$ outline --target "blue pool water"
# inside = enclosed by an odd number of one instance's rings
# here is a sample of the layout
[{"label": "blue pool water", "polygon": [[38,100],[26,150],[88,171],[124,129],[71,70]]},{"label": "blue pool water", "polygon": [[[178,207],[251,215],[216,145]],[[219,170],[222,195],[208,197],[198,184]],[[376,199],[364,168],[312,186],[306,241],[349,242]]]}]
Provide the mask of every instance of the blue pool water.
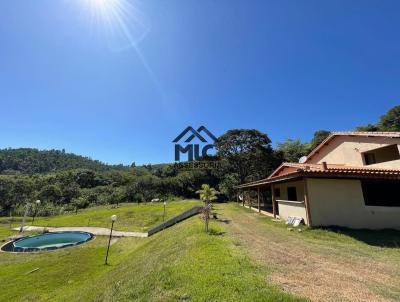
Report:
[{"label": "blue pool water", "polygon": [[39,235],[21,238],[7,244],[1,249],[5,251],[20,252],[28,252],[48,250],[52,250],[66,247],[70,246],[74,246],[88,241],[93,238],[92,234],[85,232],[79,232],[76,231],[72,232],[61,232],[47,233]]}]

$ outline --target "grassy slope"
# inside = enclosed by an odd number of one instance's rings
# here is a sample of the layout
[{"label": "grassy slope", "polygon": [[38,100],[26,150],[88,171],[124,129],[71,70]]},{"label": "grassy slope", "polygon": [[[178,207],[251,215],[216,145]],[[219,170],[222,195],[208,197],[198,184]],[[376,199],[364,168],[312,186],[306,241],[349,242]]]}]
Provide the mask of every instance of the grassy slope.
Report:
[{"label": "grassy slope", "polygon": [[[266,272],[253,264],[241,248],[233,244],[232,240],[224,234],[226,225],[214,221],[211,223],[212,235],[204,235],[201,220],[196,216],[149,238],[120,238],[111,247],[110,267],[103,264],[107,237],[99,237],[86,244],[73,248],[37,254],[16,254],[0,253],[0,283],[3,289],[1,299],[11,301],[166,301],[190,300],[195,301],[296,301],[299,300],[266,283]],[[158,215],[158,208],[148,205],[142,207],[147,209],[147,215]],[[26,274],[36,268],[41,268],[37,272]],[[0,230],[7,226],[0,226]]]},{"label": "grassy slope", "polygon": [[[74,226],[110,227],[110,219],[111,215],[116,214],[118,219],[115,225],[115,230],[126,231],[146,231],[150,228],[155,226],[163,222],[163,203],[131,204],[121,204],[117,209],[110,206],[102,206],[81,210],[75,215],[62,215],[50,217],[39,217],[34,221],[34,225],[50,227]],[[187,200],[185,201],[168,202],[166,208],[166,219],[170,218],[195,205],[202,204],[198,201],[194,200]],[[26,224],[31,225],[33,220],[29,217]],[[19,226],[21,218],[18,218],[18,223],[15,223],[14,227]]]}]

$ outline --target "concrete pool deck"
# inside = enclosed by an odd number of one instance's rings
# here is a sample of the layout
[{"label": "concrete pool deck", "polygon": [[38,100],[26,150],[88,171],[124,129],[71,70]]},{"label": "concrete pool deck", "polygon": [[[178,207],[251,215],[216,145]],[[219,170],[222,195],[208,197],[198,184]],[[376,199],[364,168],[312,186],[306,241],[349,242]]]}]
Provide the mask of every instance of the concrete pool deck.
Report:
[{"label": "concrete pool deck", "polygon": [[[148,237],[169,227],[181,221],[191,217],[200,213],[203,207],[201,206],[195,206],[178,215],[152,228],[147,232],[135,232],[119,231],[113,230],[113,237],[137,237],[141,238]],[[109,236],[110,232],[110,228],[94,227],[52,227],[30,226],[26,226],[22,229],[25,231],[37,231],[42,232],[46,230],[49,232],[76,231],[88,232],[95,235],[104,236]],[[19,227],[13,229],[19,231]]]},{"label": "concrete pool deck", "polygon": [[[110,232],[110,228],[94,227],[52,227],[30,226],[25,226],[23,231],[38,231],[42,232],[47,229],[50,233],[51,232],[76,231],[87,232],[100,236],[109,236]],[[135,232],[119,231],[113,230],[113,237],[139,237],[141,238],[148,237],[148,232]],[[21,228],[12,229],[17,231]]]}]

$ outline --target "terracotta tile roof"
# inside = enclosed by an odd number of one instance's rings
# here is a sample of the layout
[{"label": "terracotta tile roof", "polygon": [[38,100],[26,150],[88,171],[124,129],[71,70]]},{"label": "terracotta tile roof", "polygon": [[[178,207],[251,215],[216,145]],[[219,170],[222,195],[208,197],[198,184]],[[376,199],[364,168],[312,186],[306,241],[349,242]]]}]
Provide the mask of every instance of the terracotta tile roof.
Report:
[{"label": "terracotta tile roof", "polygon": [[321,172],[338,171],[355,171],[366,172],[368,171],[376,173],[377,172],[383,172],[387,173],[398,172],[400,173],[400,169],[390,169],[376,168],[361,166],[352,166],[341,164],[326,164],[325,169],[323,164],[319,164],[297,163],[287,163],[285,162],[272,173],[268,178],[272,178],[277,171],[285,167],[292,167],[309,172],[316,172],[323,171]]},{"label": "terracotta tile roof", "polygon": [[341,135],[366,136],[374,136],[393,137],[400,137],[400,132],[367,132],[349,131],[337,131],[339,132],[334,132],[330,134],[333,135]]},{"label": "terracotta tile roof", "polygon": [[[290,179],[306,177],[323,178],[349,178],[358,179],[362,178],[383,179],[391,179],[400,180],[400,169],[387,169],[377,168],[361,167],[332,164],[327,164],[325,168],[323,164],[291,163],[284,163],[273,172],[270,177],[238,186],[235,188],[250,188]],[[289,172],[273,176],[286,167],[297,168]]]},{"label": "terracotta tile roof", "polygon": [[[298,163],[294,163],[284,162],[267,178],[271,178],[281,170],[287,167],[288,167],[307,170],[312,171],[319,171],[324,169],[322,164],[316,164]],[[339,164],[327,164],[327,168],[331,169],[335,168],[339,168],[346,167],[345,165]],[[285,174],[281,174],[279,175],[290,174],[288,173],[283,173]]]},{"label": "terracotta tile roof", "polygon": [[311,152],[307,157],[307,161],[330,141],[337,136],[353,136],[374,137],[381,137],[396,138],[400,138],[400,132],[368,132],[346,131],[339,131],[337,132],[333,132],[319,145],[313,150]]},{"label": "terracotta tile roof", "polygon": [[352,166],[337,164],[326,164],[326,168],[325,169],[323,164],[312,164],[302,163],[304,164],[296,163],[286,163],[282,164],[285,166],[289,166],[296,167],[301,170],[312,172],[317,172],[322,171],[320,172],[343,171],[358,171],[361,173],[368,173],[366,172],[375,173],[381,172],[384,173],[400,173],[400,169],[390,169],[374,168],[362,166]]}]

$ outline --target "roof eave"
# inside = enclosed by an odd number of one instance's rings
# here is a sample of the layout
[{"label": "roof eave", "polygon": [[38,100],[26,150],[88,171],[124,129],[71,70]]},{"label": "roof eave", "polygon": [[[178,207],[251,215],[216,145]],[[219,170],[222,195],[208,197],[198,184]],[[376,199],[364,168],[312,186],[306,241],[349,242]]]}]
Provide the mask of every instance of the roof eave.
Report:
[{"label": "roof eave", "polygon": [[400,180],[400,173],[391,173],[387,174],[373,173],[342,172],[332,171],[304,171],[304,170],[276,177],[270,178],[256,182],[241,185],[233,187],[236,189],[246,189],[255,188],[281,182],[290,181],[303,178],[313,178],[336,179],[363,179],[386,180]]}]

